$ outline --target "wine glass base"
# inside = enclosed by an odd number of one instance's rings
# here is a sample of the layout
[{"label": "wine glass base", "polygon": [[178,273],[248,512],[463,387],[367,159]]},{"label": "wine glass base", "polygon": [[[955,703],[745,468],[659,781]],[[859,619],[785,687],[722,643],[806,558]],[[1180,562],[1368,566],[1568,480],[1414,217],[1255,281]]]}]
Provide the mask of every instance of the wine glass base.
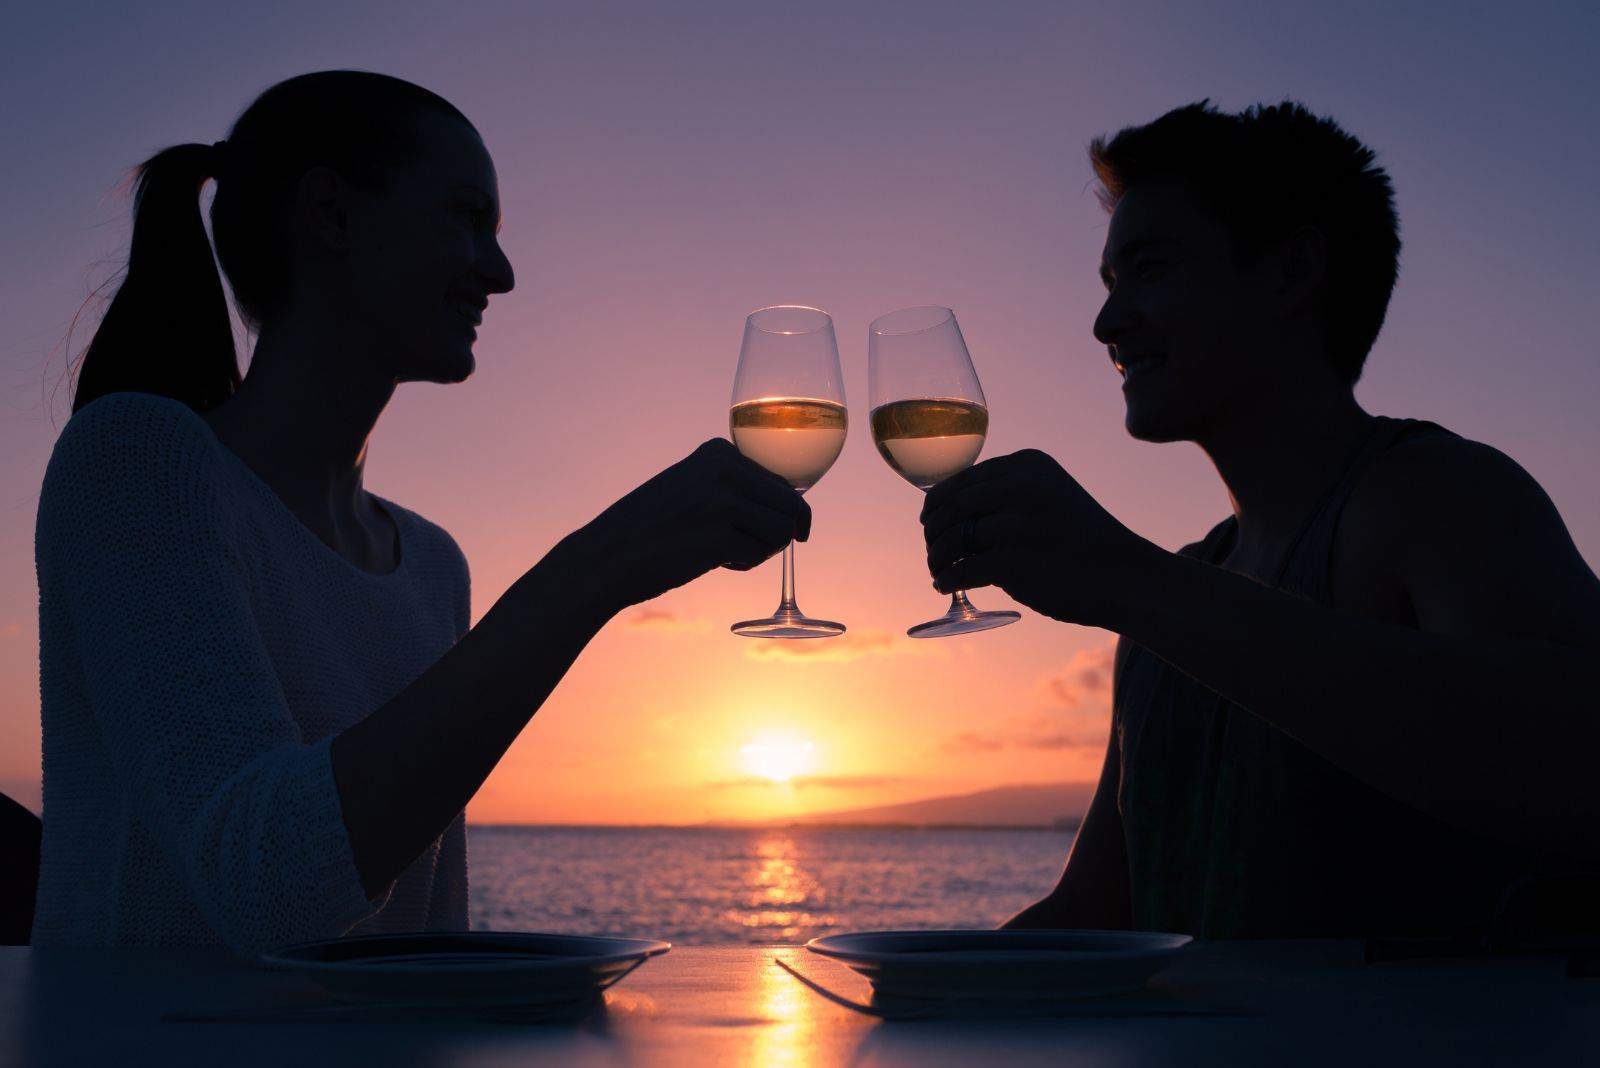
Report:
[{"label": "wine glass base", "polygon": [[799,613],[781,613],[765,619],[738,622],[730,627],[732,633],[739,636],[754,638],[799,639],[823,638],[843,635],[846,630],[845,625],[837,622],[809,618]]},{"label": "wine glass base", "polygon": [[996,610],[992,611],[952,612],[940,618],[913,626],[905,632],[911,638],[932,638],[980,632],[1005,626],[1020,620],[1020,613],[1012,610]]}]

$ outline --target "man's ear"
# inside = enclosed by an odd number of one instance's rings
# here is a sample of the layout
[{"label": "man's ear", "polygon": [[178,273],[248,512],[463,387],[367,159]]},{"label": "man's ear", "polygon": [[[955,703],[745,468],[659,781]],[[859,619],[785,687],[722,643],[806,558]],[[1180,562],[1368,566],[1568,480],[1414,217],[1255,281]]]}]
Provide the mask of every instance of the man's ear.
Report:
[{"label": "man's ear", "polygon": [[1304,226],[1292,232],[1283,247],[1282,275],[1280,281],[1280,291],[1289,307],[1298,309],[1315,301],[1326,276],[1327,264],[1326,236],[1316,227]]},{"label": "man's ear", "polygon": [[296,189],[295,214],[306,235],[319,247],[331,252],[347,252],[354,240],[350,187],[336,171],[324,166],[310,168],[301,176]]}]

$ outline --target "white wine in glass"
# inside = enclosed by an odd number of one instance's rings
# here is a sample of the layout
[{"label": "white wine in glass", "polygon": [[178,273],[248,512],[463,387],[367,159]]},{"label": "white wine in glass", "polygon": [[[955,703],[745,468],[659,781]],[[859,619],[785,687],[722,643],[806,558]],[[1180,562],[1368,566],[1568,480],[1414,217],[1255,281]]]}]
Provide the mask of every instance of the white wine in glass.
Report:
[{"label": "white wine in glass", "polygon": [[[954,313],[945,307],[906,308],[880,317],[869,326],[869,396],[873,440],[883,458],[896,473],[924,491],[973,465],[981,452],[990,422],[987,404]],[[993,629],[1018,621],[1020,613],[1009,610],[982,611],[974,607],[964,590],[955,592],[946,615],[910,628],[906,634],[919,638],[941,637]]]},{"label": "white wine in glass", "polygon": [[[731,402],[729,422],[731,439],[743,455],[787,481],[797,492],[805,493],[833,466],[844,445],[849,424],[833,322],[823,310],[802,306],[777,306],[754,311],[747,319]],[[794,574],[794,543],[783,550],[781,603],[771,617],[735,623],[730,629],[739,636],[771,638],[820,638],[844,634],[844,624],[807,617],[796,604]]]},{"label": "white wine in glass", "polygon": [[745,456],[788,481],[793,488],[802,493],[816,483],[832,466],[844,446],[847,429],[847,409],[842,403],[808,398],[762,398],[735,404],[730,411],[730,430],[734,444]]},{"label": "white wine in glass", "polygon": [[972,465],[983,448],[988,426],[988,412],[981,404],[950,398],[927,398],[891,402],[874,409],[871,415],[872,437],[880,453],[891,468],[918,488],[925,490]]}]

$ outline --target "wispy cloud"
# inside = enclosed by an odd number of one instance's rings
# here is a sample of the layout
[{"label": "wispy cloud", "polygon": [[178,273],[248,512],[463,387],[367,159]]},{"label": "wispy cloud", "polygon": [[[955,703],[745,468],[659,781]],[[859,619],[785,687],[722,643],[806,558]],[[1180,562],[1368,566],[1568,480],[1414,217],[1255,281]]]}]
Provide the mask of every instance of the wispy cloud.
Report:
[{"label": "wispy cloud", "polygon": [[845,790],[871,789],[900,784],[908,781],[907,777],[892,775],[800,775],[786,781],[780,782],[758,776],[744,776],[732,779],[713,781],[706,785],[716,788],[767,788],[782,787],[834,789]]},{"label": "wispy cloud", "polygon": [[944,656],[947,652],[935,642],[921,641],[885,631],[868,630],[848,633],[836,638],[789,641],[754,641],[746,647],[745,654],[749,659],[812,662],[849,662],[870,657],[915,656]]},{"label": "wispy cloud", "polygon": [[949,737],[939,745],[942,751],[953,754],[973,754],[1015,750],[1077,751],[1102,749],[1108,737],[1115,645],[1111,643],[1075,652],[1064,667],[1041,678],[1036,687],[1042,708],[1031,715],[1014,715],[996,729],[985,732],[965,732]]},{"label": "wispy cloud", "polygon": [[1040,688],[1046,696],[1056,707],[1068,710],[1108,707],[1111,698],[1115,649],[1113,642],[1095,648],[1077,651],[1062,669],[1047,676],[1041,681]]},{"label": "wispy cloud", "polygon": [[941,745],[941,749],[948,753],[990,752],[1005,748],[1007,742],[994,735],[986,735],[973,732],[965,732],[947,739]]},{"label": "wispy cloud", "polygon": [[700,632],[707,630],[710,625],[703,619],[684,617],[673,611],[653,606],[646,605],[636,609],[623,619],[624,626],[631,629],[681,633]]}]

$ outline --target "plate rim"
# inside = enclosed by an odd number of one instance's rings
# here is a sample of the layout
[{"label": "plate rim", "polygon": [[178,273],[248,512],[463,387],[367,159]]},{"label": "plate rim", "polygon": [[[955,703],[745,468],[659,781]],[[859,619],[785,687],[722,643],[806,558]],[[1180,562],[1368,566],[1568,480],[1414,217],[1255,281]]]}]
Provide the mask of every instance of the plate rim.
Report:
[{"label": "plate rim", "polygon": [[1171,955],[1193,944],[1194,936],[1173,932],[1117,931],[1098,929],[1059,928],[1013,932],[1017,934],[1083,934],[1146,938],[1164,940],[1150,945],[1098,950],[1056,949],[920,950],[913,953],[881,950],[852,949],[828,944],[836,939],[886,935],[939,936],[1004,935],[1005,931],[974,929],[889,930],[846,932],[815,937],[804,944],[808,951],[847,963],[883,965],[1015,963],[1025,961],[1058,963],[1115,960],[1124,961]]},{"label": "plate rim", "polygon": [[[275,948],[258,956],[256,962],[268,967],[307,971],[365,975],[432,974],[512,970],[519,971],[547,971],[575,967],[589,968],[643,960],[669,952],[674,944],[663,940],[604,935],[588,935],[547,932],[464,931],[460,932],[396,932],[341,938],[312,940]],[[540,960],[509,958],[503,961],[482,961],[420,965],[413,963],[386,963],[381,959],[330,961],[311,960],[291,955],[297,952],[327,945],[410,940],[430,937],[465,939],[469,941],[499,939],[549,938],[630,943],[632,948],[603,954],[573,955]]]}]

